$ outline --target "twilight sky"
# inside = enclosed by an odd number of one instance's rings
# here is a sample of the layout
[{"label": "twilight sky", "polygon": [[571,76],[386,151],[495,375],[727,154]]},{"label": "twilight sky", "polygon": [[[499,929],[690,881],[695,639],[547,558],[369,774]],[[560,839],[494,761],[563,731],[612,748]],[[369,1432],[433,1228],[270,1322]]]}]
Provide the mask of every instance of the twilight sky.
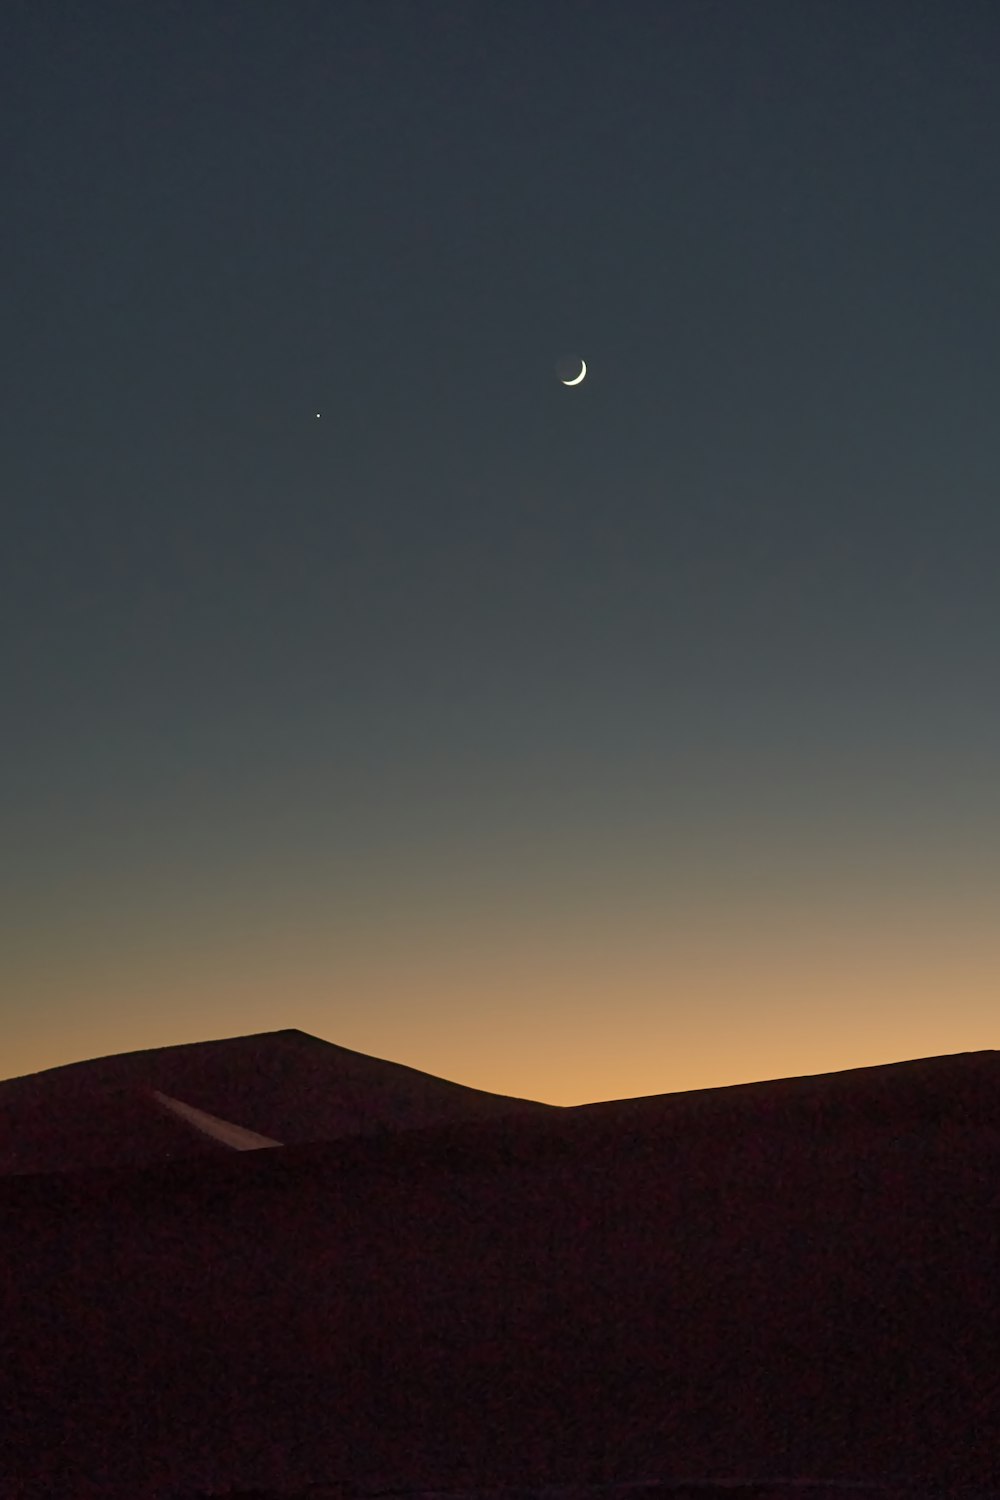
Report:
[{"label": "twilight sky", "polygon": [[[563,1103],[691,1088],[995,1046],[1000,964],[1000,191],[1000,14],[993,0],[682,0],[479,4],[477,0],[210,0],[194,5],[13,0],[0,53],[2,362],[0,426],[0,1011],[3,1077],[103,1053],[291,1026],[468,1084]],[[586,358],[588,380],[569,390],[555,376],[560,357]]]}]

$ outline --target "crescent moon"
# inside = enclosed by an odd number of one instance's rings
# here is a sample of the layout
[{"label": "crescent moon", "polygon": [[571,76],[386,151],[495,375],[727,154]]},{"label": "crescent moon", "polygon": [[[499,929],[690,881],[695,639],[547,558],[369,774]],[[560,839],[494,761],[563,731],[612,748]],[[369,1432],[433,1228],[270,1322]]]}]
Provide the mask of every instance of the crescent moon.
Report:
[{"label": "crescent moon", "polygon": [[585,378],[587,371],[586,363],[581,358],[581,370],[578,376],[571,380],[562,380],[563,386],[575,386],[581,383]]}]

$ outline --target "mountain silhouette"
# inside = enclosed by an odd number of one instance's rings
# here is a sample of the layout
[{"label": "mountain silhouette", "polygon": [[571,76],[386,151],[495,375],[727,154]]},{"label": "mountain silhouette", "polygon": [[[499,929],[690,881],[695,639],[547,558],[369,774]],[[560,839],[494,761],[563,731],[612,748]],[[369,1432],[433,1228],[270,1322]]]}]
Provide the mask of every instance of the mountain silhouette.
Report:
[{"label": "mountain silhouette", "polygon": [[[140,1162],[214,1151],[226,1143],[225,1133],[214,1139],[194,1128],[192,1111],[202,1111],[229,1125],[280,1143],[332,1139],[467,1119],[488,1118],[520,1109],[543,1110],[551,1107],[468,1088],[395,1063],[375,1059],[292,1029],[231,1039],[150,1049],[69,1064],[0,1083],[0,1172],[56,1171]],[[188,1112],[164,1110],[158,1094],[180,1102]]]},{"label": "mountain silhouette", "polygon": [[[1000,1490],[1000,1309],[994,1288],[1000,1227],[1000,1057],[982,1051],[802,1078],[558,1109],[491,1100],[488,1116],[413,1124],[438,1084],[413,1075],[410,1113],[392,1114],[393,1127],[242,1151],[212,1141],[200,1154],[114,1169],[9,1175],[0,1180],[0,1411],[0,1493],[147,1495],[332,1485],[363,1492],[652,1483],[790,1479],[985,1494]],[[265,1088],[255,1070],[263,1059],[316,1053],[332,1067],[342,1050],[302,1040],[276,1047],[271,1036],[227,1052],[252,1073],[215,1096],[177,1075],[175,1098],[276,1140],[294,1119],[294,1094]],[[356,1094],[350,1119],[371,1121],[384,1106],[395,1066],[362,1060],[377,1084],[370,1102]],[[268,1118],[248,1106],[269,1097]]]}]

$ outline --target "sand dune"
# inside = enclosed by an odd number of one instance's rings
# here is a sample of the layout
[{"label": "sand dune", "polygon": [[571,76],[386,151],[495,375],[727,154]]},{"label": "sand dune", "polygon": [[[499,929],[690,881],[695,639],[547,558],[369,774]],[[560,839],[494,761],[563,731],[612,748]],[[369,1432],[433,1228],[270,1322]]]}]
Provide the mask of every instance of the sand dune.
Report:
[{"label": "sand dune", "polygon": [[222,1149],[137,1169],[7,1178],[0,1182],[0,1262],[15,1272],[0,1281],[0,1407],[5,1415],[0,1492],[145,1494],[335,1483],[357,1490],[450,1490],[773,1477],[903,1488],[1000,1490],[1000,1308],[995,1290],[1000,1223],[1000,1058],[981,1052],[802,1080],[443,1124],[267,1150]]},{"label": "sand dune", "polygon": [[160,1110],[148,1108],[157,1094],[181,1101],[187,1111],[183,1122],[191,1126],[196,1110],[261,1137],[259,1144],[332,1139],[465,1119],[488,1118],[519,1109],[541,1111],[550,1107],[473,1089],[339,1047],[293,1029],[245,1037],[135,1052],[67,1065],[24,1077],[0,1082],[0,1171],[53,1171],[157,1159],[204,1148],[193,1130],[167,1129]]}]

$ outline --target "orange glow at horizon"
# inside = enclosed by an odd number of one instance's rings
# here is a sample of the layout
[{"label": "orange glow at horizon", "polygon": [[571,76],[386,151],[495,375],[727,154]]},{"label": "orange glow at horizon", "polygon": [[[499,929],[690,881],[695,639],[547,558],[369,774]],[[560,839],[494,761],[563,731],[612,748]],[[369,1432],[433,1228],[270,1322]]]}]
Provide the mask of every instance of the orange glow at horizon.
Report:
[{"label": "orange glow at horizon", "polygon": [[[565,1105],[842,1069],[993,1046],[998,943],[974,912],[963,925],[952,912],[949,932],[911,912],[893,928],[884,919],[831,932],[799,922],[786,933],[763,922],[688,921],[676,931],[566,932],[543,941],[538,933],[468,932],[464,944],[444,932],[395,930],[371,946],[294,934],[255,943],[247,935],[241,949],[201,947],[180,960],[150,938],[74,969],[74,954],[23,974],[21,1021],[7,1030],[4,1077],[116,1052],[294,1027],[343,1046],[490,1091]],[[74,1004],[63,1025],[41,1022],[59,1014],[60,997],[70,994]]]},{"label": "orange glow at horizon", "polygon": [[3,1074],[10,1076],[111,1053],[290,1028],[477,1088],[562,1104],[702,1088],[993,1047],[1000,958],[995,902],[1000,879],[988,801],[943,810],[931,783],[904,796],[887,773],[850,817],[774,775],[776,807],[759,810],[750,790],[734,779],[727,795],[681,798],[655,822],[613,800],[601,819],[582,805],[545,821],[545,804],[502,804],[481,791],[428,812],[365,825],[352,843],[321,823],[312,834],[301,816],[288,827],[231,813],[206,827],[192,818],[150,840],[137,820],[114,839],[101,827],[60,866],[30,867],[6,893],[0,991],[16,1000],[4,1037]]}]

